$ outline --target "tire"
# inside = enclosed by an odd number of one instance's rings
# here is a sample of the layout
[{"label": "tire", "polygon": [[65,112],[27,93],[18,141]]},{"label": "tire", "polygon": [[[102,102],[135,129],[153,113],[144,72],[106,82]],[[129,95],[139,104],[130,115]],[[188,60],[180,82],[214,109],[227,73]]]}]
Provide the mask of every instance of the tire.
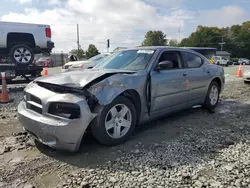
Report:
[{"label": "tire", "polygon": [[[136,110],[134,106],[131,101],[127,98],[122,96],[119,96],[111,103],[105,106],[101,109],[99,108],[101,107],[96,107],[94,110],[98,115],[93,121],[91,124],[91,130],[93,135],[97,140],[101,144],[109,146],[113,146],[121,144],[125,142],[126,142],[133,132],[135,128],[136,122]],[[122,130],[122,125],[126,125],[123,123],[118,119],[115,120],[116,124],[115,126],[115,123],[109,123],[110,129],[106,130],[106,125],[108,125],[109,124],[105,122],[111,122],[111,119],[116,119],[113,117],[117,116],[116,111],[119,113],[120,111],[119,107],[123,106],[127,106],[128,111],[125,115],[123,120],[126,119],[130,119],[130,124],[129,128],[123,127],[123,129]],[[116,115],[112,117],[111,109],[115,108],[116,110],[112,110],[114,115]],[[120,137],[115,138],[115,131]],[[121,130],[120,135],[115,130]],[[119,125],[117,124],[120,123]]]},{"label": "tire", "polygon": [[250,82],[245,80],[244,81],[245,84],[250,84]]},{"label": "tire", "polygon": [[29,46],[22,44],[17,44],[19,45],[14,45],[10,50],[10,54],[9,54],[11,61],[16,63],[17,64],[23,64],[27,65],[32,63],[34,59],[34,54],[33,50]]},{"label": "tire", "polygon": [[[215,109],[216,105],[217,106],[219,99],[220,89],[219,85],[216,81],[212,81],[208,89],[205,101],[203,105],[203,107],[208,109],[211,110]],[[217,99],[215,99],[216,97],[213,99],[210,98],[210,95],[211,93],[214,88],[217,88]],[[216,93],[213,94],[216,95]]]}]

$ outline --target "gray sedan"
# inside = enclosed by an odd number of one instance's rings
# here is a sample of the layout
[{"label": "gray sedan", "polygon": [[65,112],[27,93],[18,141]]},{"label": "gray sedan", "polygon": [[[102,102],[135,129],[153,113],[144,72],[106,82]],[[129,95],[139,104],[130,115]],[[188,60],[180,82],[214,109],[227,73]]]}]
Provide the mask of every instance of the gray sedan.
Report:
[{"label": "gray sedan", "polygon": [[101,144],[108,145],[117,145],[125,142],[133,132],[137,124],[142,124],[156,118],[200,104],[209,109],[214,109],[218,102],[220,93],[223,89],[225,80],[223,67],[211,64],[207,59],[200,54],[188,49],[181,48],[159,47],[141,47],[116,52],[92,69],[63,73],[39,78],[26,86],[24,100],[18,105],[19,119],[25,130],[33,136],[38,141],[53,148],[62,149],[70,151],[77,151],[79,147],[85,132],[89,128],[94,136]]}]

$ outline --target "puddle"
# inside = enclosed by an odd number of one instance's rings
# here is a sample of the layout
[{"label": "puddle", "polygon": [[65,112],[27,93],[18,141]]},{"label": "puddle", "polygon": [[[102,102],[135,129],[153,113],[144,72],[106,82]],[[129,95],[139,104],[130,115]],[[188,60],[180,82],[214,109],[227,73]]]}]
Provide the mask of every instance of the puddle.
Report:
[{"label": "puddle", "polygon": [[7,163],[11,162],[15,163],[22,162],[22,160],[35,158],[36,157],[40,155],[41,154],[39,150],[35,148],[31,148],[33,149],[26,150],[16,151],[5,153],[4,155],[0,155],[1,166],[2,165],[3,165]]},{"label": "puddle", "polygon": [[37,186],[35,187],[44,188],[52,188],[57,187],[58,183],[61,182],[62,182],[62,178],[61,171],[59,170],[53,170],[48,172],[47,172],[34,178],[33,184]]},{"label": "puddle", "polygon": [[12,133],[21,132],[23,131],[23,129],[17,119],[15,120],[1,120],[0,125],[0,137],[2,137],[12,135]]}]

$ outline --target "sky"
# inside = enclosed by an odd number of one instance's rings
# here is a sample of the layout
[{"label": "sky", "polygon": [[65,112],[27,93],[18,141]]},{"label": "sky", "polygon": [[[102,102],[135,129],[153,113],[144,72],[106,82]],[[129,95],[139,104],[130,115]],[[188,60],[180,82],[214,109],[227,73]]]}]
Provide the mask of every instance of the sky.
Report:
[{"label": "sky", "polygon": [[198,25],[224,27],[242,23],[245,21],[250,21],[250,0],[1,0],[0,13],[0,21],[6,21],[43,24],[50,24],[52,31],[52,39],[55,43],[54,53],[62,51],[67,52],[73,49],[77,48],[76,38],[77,34],[77,24],[79,24],[80,42],[82,49],[86,50],[89,44],[95,44],[101,53],[106,51],[106,40],[110,38],[110,51],[117,47],[129,47],[141,44],[147,31],[152,30],[161,30],[166,34],[168,39],[173,39],[180,40],[188,36],[195,31]]}]

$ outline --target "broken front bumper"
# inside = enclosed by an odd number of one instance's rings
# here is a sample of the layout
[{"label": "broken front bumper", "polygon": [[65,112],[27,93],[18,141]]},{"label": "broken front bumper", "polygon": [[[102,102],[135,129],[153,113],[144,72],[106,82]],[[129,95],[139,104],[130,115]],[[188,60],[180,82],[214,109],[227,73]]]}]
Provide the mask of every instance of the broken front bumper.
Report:
[{"label": "broken front bumper", "polygon": [[[27,95],[37,96],[35,101],[32,97],[26,97],[26,101],[22,101],[18,106],[19,120],[26,131],[37,140],[42,143],[48,146],[56,149],[60,149],[74,152],[78,150],[83,136],[88,126],[95,116],[91,112],[85,99],[71,94],[57,94],[53,92],[38,86],[34,84],[34,87],[27,88],[26,91]],[[55,102],[59,102],[72,103],[78,104],[80,108],[81,117],[77,119],[70,119],[59,117],[52,115],[47,112],[50,104]],[[42,106],[40,104],[41,110],[37,109],[39,105],[35,103],[39,100],[36,99],[41,99]],[[36,107],[30,108],[32,105]]]}]

